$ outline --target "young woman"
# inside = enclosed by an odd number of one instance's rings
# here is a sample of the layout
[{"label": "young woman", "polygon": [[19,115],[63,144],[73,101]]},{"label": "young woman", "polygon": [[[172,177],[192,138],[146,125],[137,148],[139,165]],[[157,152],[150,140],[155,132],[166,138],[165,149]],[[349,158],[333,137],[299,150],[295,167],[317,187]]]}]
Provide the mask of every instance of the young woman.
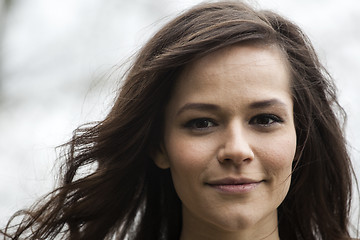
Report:
[{"label": "young woman", "polygon": [[[143,47],[123,82],[119,95],[110,113],[103,121],[83,126],[75,131],[73,139],[67,145],[62,185],[30,210],[18,213],[23,218],[20,224],[12,226],[11,222],[3,234],[11,239],[198,239],[269,239],[340,240],[349,239],[349,216],[353,172],[338,117],[344,116],[343,110],[338,104],[332,80],[320,63],[309,40],[295,24],[272,12],[255,10],[245,4],[236,2],[218,2],[198,5],[169,22]],[[78,173],[90,166],[96,169],[84,176]]]}]

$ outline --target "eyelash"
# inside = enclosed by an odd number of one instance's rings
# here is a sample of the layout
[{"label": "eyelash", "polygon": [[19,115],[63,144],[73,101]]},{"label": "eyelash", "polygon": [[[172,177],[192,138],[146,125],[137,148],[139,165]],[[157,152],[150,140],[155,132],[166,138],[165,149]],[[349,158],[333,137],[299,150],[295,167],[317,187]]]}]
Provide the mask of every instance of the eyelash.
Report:
[{"label": "eyelash", "polygon": [[[261,127],[269,127],[274,124],[284,122],[281,118],[273,114],[260,114],[250,119],[249,124],[252,125],[257,125]],[[206,130],[210,128],[218,126],[218,125],[213,119],[207,118],[198,118],[188,121],[185,125],[184,123],[184,127],[195,130],[202,131]],[[197,124],[201,124],[202,125],[197,125]]]},{"label": "eyelash", "polygon": [[[251,119],[249,123],[252,125],[257,125],[265,127],[268,127],[272,125],[277,123],[281,123],[284,122],[281,118],[273,114],[259,114]],[[259,120],[264,120],[266,119],[267,121],[265,122],[272,121],[269,123],[261,123],[261,121],[259,123]]]},{"label": "eyelash", "polygon": [[[198,119],[193,119],[187,122],[184,126],[187,128],[197,130],[205,130],[219,125],[213,120],[208,118],[196,118]],[[207,126],[200,126],[196,126],[196,124],[200,124],[201,122],[201,124],[206,123]],[[209,126],[207,125],[211,124],[211,126]]]}]

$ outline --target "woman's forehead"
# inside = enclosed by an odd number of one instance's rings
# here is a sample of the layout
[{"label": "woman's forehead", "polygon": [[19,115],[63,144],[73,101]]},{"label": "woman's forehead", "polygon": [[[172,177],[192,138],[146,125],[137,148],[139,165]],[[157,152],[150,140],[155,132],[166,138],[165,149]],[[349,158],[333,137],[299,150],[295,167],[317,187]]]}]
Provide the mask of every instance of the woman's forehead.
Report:
[{"label": "woman's forehead", "polygon": [[255,101],[261,101],[278,97],[286,99],[286,102],[291,102],[289,96],[291,95],[290,84],[290,75],[286,64],[280,51],[275,48],[247,46],[232,46],[232,47],[220,50],[211,54],[205,56],[187,67],[178,78],[170,102],[171,108],[177,108],[190,102],[206,102],[219,103],[231,96],[234,102]]}]

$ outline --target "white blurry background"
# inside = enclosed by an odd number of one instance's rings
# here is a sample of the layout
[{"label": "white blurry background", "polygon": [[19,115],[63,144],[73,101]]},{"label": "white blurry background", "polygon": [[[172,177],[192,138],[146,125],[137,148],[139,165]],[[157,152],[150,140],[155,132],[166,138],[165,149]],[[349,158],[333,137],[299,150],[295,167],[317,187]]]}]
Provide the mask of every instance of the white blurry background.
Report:
[{"label": "white blurry background", "polygon": [[[184,9],[201,1],[195,0],[106,0],[0,0],[0,227],[4,226],[7,220],[15,211],[28,206],[53,188],[57,169],[54,165],[56,157],[55,147],[67,141],[76,127],[82,123],[103,119],[111,105],[121,71],[114,71],[115,67],[127,62],[128,58],[165,22]],[[300,25],[311,38],[321,59],[335,79],[339,88],[340,101],[348,113],[347,138],[351,147],[352,158],[358,175],[360,175],[360,78],[360,0],[260,0],[250,2],[263,8],[270,8],[288,17]],[[358,206],[354,211],[359,212]]]}]

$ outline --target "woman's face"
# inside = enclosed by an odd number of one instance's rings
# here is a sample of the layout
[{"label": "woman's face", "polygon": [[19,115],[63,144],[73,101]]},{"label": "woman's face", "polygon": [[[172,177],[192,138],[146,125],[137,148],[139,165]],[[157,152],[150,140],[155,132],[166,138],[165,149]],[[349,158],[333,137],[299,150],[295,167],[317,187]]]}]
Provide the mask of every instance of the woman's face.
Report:
[{"label": "woman's face", "polygon": [[290,76],[285,59],[280,50],[274,46],[240,45],[219,50],[204,57],[185,68],[179,78],[171,99],[166,108],[165,117],[164,139],[161,149],[155,158],[155,163],[162,168],[170,168],[175,188],[183,206],[183,234],[190,232],[214,236],[219,233],[244,233],[251,234],[252,238],[265,236],[277,229],[277,208],[285,197],[289,189],[292,167],[296,146],[296,136],[293,118],[293,105],[290,87]]}]

